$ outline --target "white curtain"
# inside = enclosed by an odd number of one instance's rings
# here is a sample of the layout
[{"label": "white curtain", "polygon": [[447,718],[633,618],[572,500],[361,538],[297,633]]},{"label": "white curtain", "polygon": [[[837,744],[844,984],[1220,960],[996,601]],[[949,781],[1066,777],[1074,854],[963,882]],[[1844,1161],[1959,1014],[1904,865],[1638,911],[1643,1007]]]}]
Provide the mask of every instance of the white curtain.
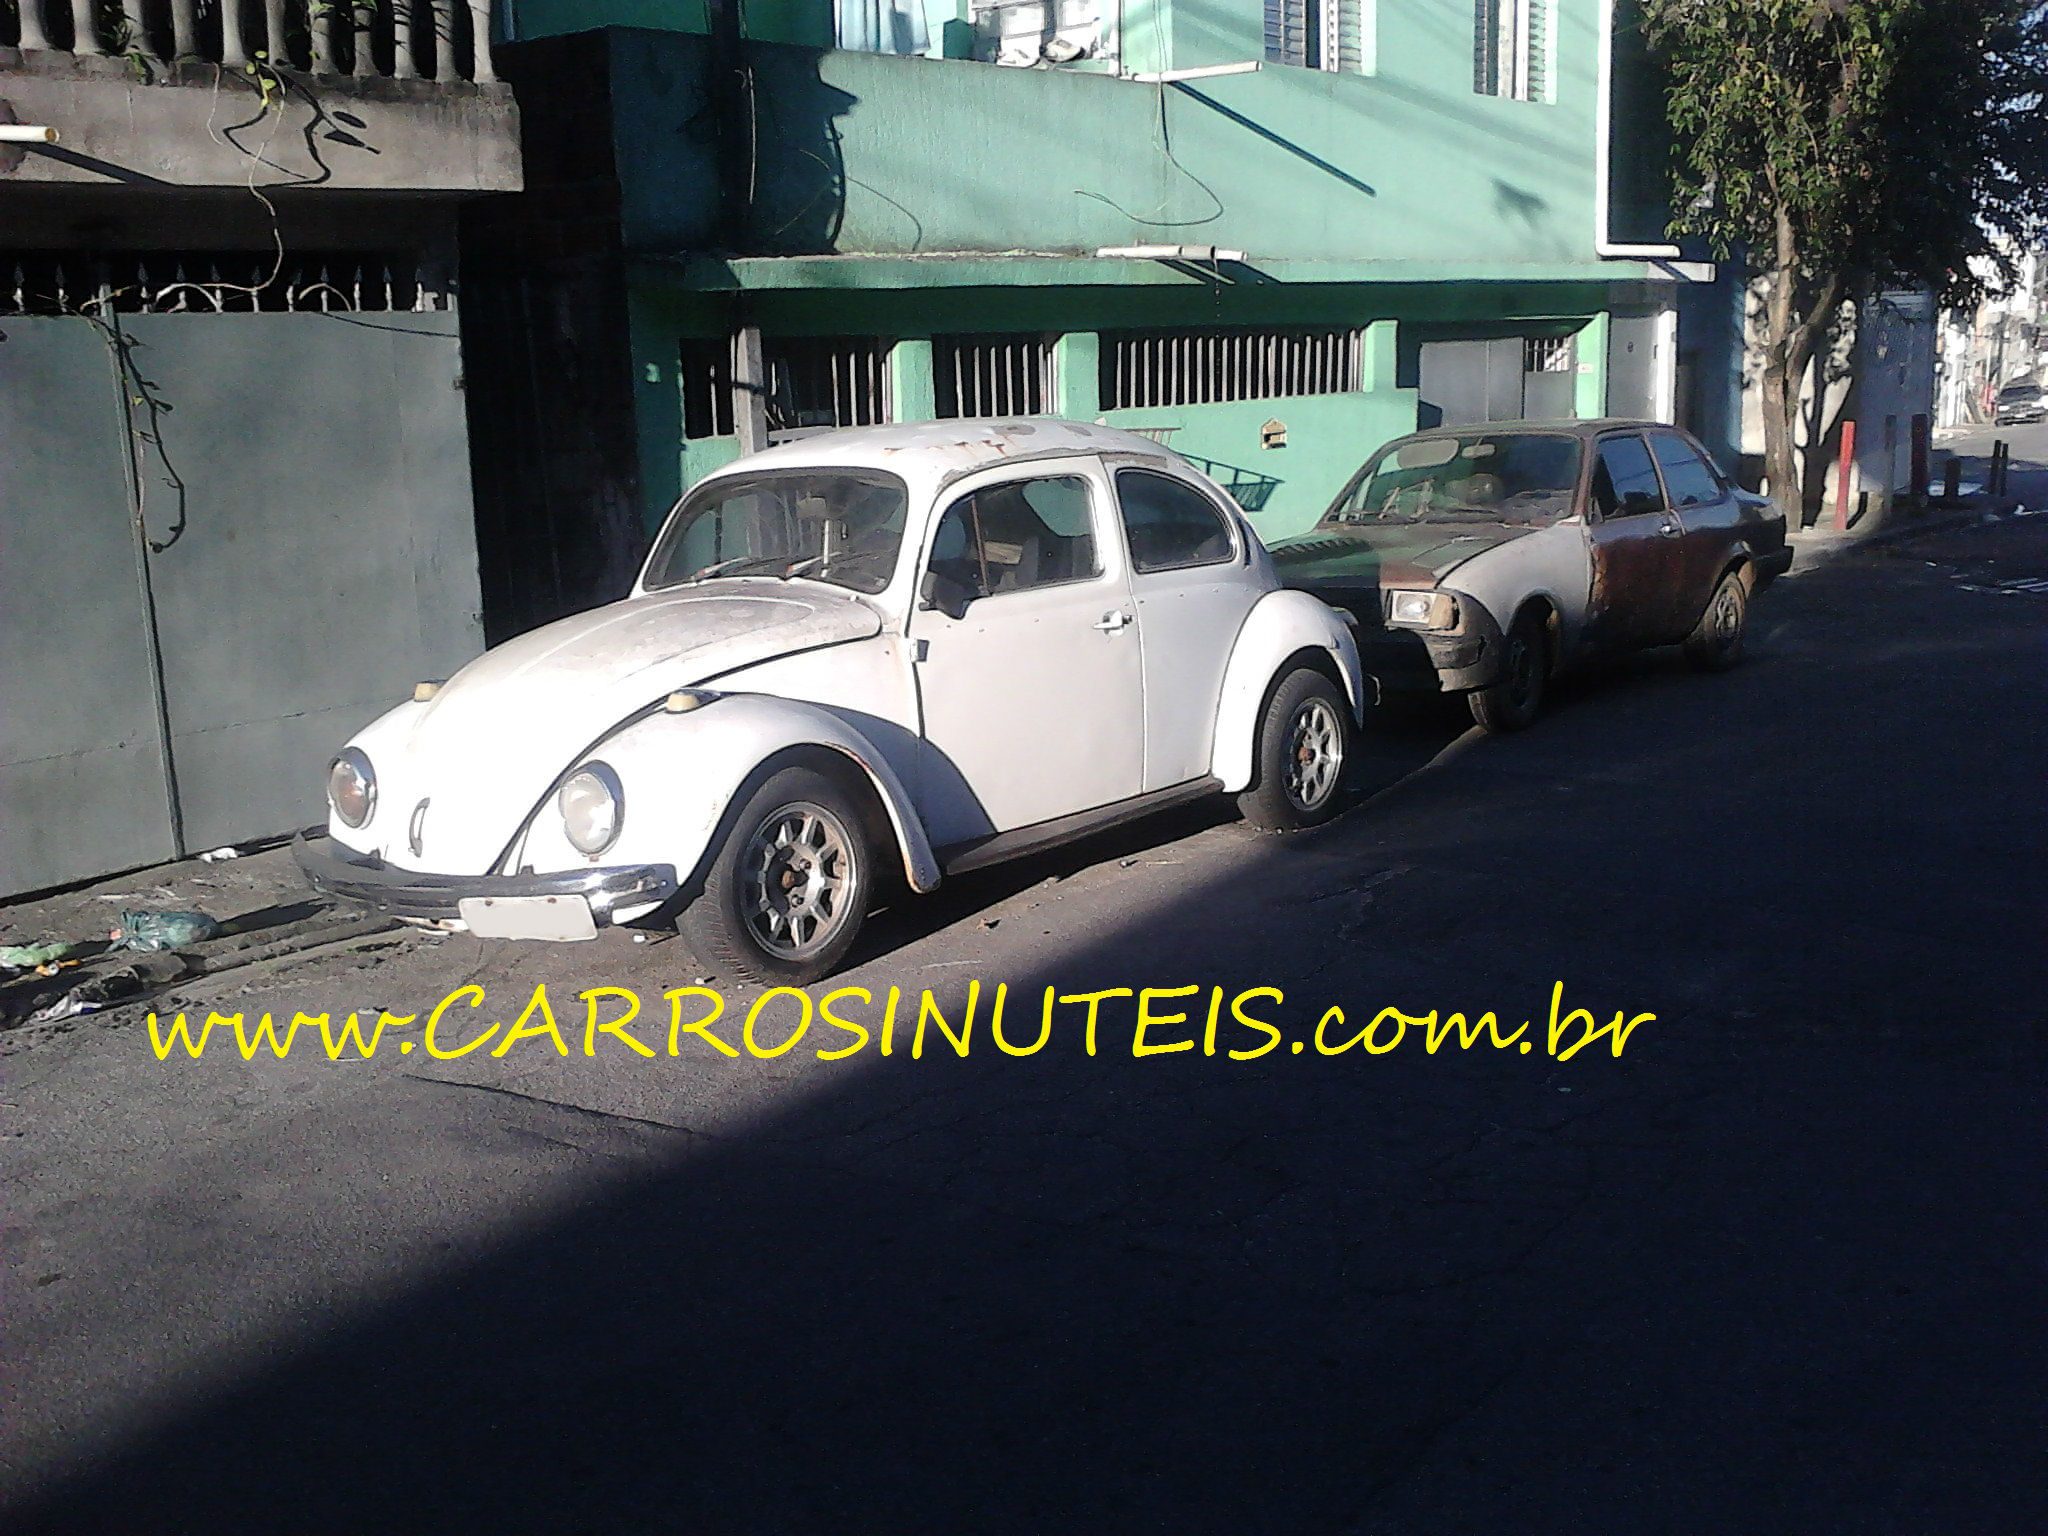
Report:
[{"label": "white curtain", "polygon": [[843,49],[901,55],[924,55],[929,48],[929,35],[922,0],[835,0],[835,21],[837,46]]}]

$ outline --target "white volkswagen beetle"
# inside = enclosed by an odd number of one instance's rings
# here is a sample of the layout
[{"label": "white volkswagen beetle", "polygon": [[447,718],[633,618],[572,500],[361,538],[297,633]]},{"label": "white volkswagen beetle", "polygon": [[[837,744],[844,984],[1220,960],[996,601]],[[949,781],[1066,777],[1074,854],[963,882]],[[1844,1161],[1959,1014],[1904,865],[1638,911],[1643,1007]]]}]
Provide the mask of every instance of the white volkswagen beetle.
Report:
[{"label": "white volkswagen beetle", "polygon": [[755,980],[802,983],[826,974],[854,942],[885,865],[926,893],[946,874],[1015,856],[1202,794],[1236,792],[1248,820],[1271,829],[1303,828],[1331,816],[1365,687],[1347,623],[1315,596],[1281,589],[1267,553],[1226,494],[1178,457],[1131,433],[1067,422],[951,422],[824,433],[742,459],[696,484],[669,516],[629,597],[502,644],[361,730],[331,765],[329,840],[299,843],[299,865],[319,888],[412,919],[500,937],[589,938],[600,925],[674,916],[701,958]]}]

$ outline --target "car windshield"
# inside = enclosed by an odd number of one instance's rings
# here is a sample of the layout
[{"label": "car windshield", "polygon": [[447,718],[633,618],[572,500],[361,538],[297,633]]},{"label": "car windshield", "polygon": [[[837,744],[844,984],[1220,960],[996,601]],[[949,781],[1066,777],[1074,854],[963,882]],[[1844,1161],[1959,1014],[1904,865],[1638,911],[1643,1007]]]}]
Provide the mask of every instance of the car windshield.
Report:
[{"label": "car windshield", "polygon": [[869,594],[882,592],[892,576],[907,521],[908,493],[902,481],[881,472],[848,469],[773,472],[716,479],[692,491],[670,517],[649,564],[646,586],[653,589],[742,577],[802,578],[834,584]]},{"label": "car windshield", "polygon": [[1551,521],[1571,513],[1580,469],[1581,446],[1578,439],[1560,434],[1503,433],[1431,436],[1404,441],[1383,450],[1347,488],[1321,520],[1324,527],[1379,521],[1413,521],[1443,517],[1470,517],[1509,522]]},{"label": "car windshield", "polygon": [[1998,397],[2002,400],[2012,400],[2031,399],[2043,392],[2043,385],[2029,382],[2006,386]]}]

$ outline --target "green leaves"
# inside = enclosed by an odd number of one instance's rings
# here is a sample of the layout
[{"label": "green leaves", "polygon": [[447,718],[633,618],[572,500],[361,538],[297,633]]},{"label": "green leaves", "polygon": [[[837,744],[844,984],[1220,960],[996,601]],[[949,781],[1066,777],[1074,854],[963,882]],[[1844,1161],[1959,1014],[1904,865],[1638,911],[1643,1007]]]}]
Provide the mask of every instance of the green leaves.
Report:
[{"label": "green leaves", "polygon": [[1760,272],[1782,274],[1799,286],[1928,283],[1953,302],[1968,298],[2006,267],[2005,240],[2029,243],[2048,228],[2048,7],[2039,0],[1644,0],[1649,34],[1670,72],[1669,116],[1678,142],[1673,233],[1703,237],[1722,260],[1745,247]]}]

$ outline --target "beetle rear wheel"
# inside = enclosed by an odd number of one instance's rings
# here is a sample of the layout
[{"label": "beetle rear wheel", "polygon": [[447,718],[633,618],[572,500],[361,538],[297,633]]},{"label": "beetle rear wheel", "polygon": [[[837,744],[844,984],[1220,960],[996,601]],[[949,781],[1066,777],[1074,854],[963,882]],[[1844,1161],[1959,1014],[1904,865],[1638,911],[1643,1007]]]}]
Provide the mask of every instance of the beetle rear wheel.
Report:
[{"label": "beetle rear wheel", "polygon": [[836,779],[809,767],[791,767],[774,773],[748,799],[713,856],[700,894],[683,911],[680,927],[698,956],[755,982],[802,985],[828,974],[851,947],[867,914],[871,887],[871,851],[859,805]]}]

